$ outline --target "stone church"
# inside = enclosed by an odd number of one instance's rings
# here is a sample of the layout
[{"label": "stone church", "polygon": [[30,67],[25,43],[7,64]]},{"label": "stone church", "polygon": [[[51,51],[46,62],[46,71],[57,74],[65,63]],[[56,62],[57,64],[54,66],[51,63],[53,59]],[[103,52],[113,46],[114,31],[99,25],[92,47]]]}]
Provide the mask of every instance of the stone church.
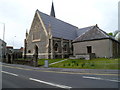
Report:
[{"label": "stone church", "polygon": [[[88,36],[86,35],[82,36],[82,35],[92,29],[98,28],[98,26],[96,25],[88,27],[86,27],[82,29],[80,29],[77,27],[68,23],[58,19],[55,16],[55,12],[53,2],[52,4],[51,11],[50,15],[48,15],[39,11],[40,10],[36,10],[31,27],[29,32],[30,33],[26,32],[26,37],[24,45],[24,56],[27,57],[31,57],[35,54],[37,54],[39,59],[45,58],[47,59],[52,58],[50,59],[57,58],[67,58],[71,56],[72,55],[76,55],[77,52],[77,54],[90,53],[88,52],[81,52],[82,48],[80,51],[78,51],[80,46],[75,45],[77,42],[80,43],[81,39],[79,41],[79,38],[84,38]],[[97,35],[100,37],[105,36],[100,34],[101,35]],[[95,37],[93,38],[96,40],[97,37]],[[116,43],[119,43],[113,39]],[[107,54],[110,51],[106,51]],[[92,53],[97,53],[95,52],[89,52]],[[86,38],[89,39],[90,37]],[[102,34],[104,33],[102,32],[101,32]],[[75,49],[77,48],[78,50]],[[85,50],[87,49],[82,49]],[[98,29],[97,31],[99,31]],[[98,32],[97,34],[99,34]],[[81,35],[82,37],[80,37]],[[99,48],[98,46],[97,48]],[[97,52],[99,52],[98,50]],[[88,45],[89,47],[89,44]],[[112,54],[112,51],[111,52]],[[81,53],[78,53],[79,52]],[[99,54],[98,55],[99,57]]]}]

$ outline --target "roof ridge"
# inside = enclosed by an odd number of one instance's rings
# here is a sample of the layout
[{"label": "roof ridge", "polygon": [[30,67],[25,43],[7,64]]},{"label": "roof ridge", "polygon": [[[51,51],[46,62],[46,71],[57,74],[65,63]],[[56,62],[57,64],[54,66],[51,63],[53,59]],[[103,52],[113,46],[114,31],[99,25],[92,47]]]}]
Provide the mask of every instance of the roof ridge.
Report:
[{"label": "roof ridge", "polygon": [[107,34],[105,35],[112,39],[116,40],[115,37],[110,35],[101,29],[98,29],[105,34]]},{"label": "roof ridge", "polygon": [[102,30],[103,29],[98,28],[102,33],[109,37],[111,37],[109,34]]}]

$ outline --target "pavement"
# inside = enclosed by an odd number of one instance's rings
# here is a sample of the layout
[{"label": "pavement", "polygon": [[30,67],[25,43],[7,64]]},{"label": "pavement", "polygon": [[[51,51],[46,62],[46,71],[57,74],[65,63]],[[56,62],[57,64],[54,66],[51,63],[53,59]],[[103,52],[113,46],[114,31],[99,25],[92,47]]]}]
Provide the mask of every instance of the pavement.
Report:
[{"label": "pavement", "polygon": [[100,74],[108,74],[119,75],[120,70],[116,70],[104,69],[78,69],[64,68],[50,68],[38,67],[34,67],[25,65],[15,64],[10,64],[2,63],[2,65],[4,65],[16,67],[24,68],[36,70],[46,71],[50,71],[61,72],[69,72],[73,73],[71,72],[76,73],[90,73],[95,74],[93,73]]}]

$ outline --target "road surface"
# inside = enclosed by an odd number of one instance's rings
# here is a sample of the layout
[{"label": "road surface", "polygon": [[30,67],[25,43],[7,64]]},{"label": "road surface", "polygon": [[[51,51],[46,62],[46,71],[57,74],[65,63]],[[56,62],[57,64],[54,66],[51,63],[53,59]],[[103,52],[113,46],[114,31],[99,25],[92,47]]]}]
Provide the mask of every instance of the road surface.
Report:
[{"label": "road surface", "polygon": [[93,74],[93,75],[89,73],[76,73],[53,71],[36,69],[29,68],[25,68],[18,66],[13,66],[9,64],[10,65],[4,64],[0,66],[2,66],[2,88],[61,88],[65,89],[80,88],[118,88],[118,84],[120,81],[118,79],[118,75],[116,74]]}]

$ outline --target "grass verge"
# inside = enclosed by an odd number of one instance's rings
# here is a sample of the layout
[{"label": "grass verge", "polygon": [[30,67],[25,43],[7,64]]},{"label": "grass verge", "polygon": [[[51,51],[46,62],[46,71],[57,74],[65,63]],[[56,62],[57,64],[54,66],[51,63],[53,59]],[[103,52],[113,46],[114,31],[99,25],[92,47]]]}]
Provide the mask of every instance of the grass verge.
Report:
[{"label": "grass verge", "polygon": [[38,65],[41,66],[45,65],[44,64],[44,61],[47,60],[48,60],[49,64],[52,63],[63,60],[65,59],[39,59],[38,61]]},{"label": "grass verge", "polygon": [[114,59],[101,58],[98,58],[90,60],[74,59],[69,59],[69,60],[58,63],[51,65],[50,66],[50,67],[61,68],[69,68],[84,69],[120,69],[120,58]]}]

